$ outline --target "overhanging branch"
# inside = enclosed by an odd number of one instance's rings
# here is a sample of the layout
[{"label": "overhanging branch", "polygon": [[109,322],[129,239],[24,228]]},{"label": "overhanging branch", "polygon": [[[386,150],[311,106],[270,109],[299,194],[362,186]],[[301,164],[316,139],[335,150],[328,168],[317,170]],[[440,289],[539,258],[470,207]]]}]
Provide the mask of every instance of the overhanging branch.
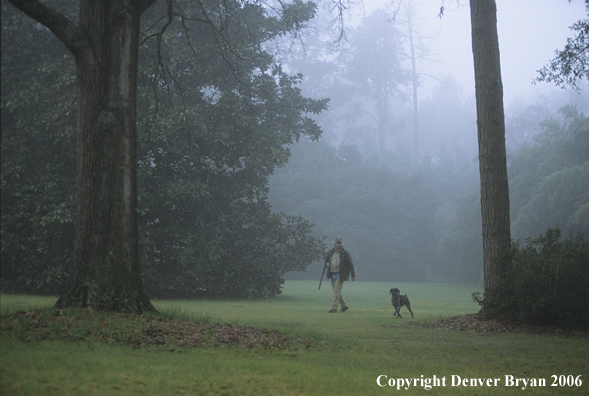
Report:
[{"label": "overhanging branch", "polygon": [[82,29],[64,16],[56,11],[48,7],[37,0],[8,0],[11,4],[39,23],[45,26],[54,33],[57,38],[64,43],[69,50],[77,57],[82,55],[91,48],[89,39]]}]

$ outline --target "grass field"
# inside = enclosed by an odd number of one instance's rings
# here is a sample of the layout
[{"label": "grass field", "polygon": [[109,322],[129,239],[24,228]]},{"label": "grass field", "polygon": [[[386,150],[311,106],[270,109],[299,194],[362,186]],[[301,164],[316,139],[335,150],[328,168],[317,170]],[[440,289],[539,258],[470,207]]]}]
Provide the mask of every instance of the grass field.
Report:
[{"label": "grass field", "polygon": [[[2,331],[0,354],[0,391],[3,395],[355,395],[424,394],[589,394],[589,343],[586,338],[566,338],[548,335],[463,332],[444,329],[415,326],[415,322],[475,312],[479,307],[471,301],[470,294],[478,288],[472,285],[433,283],[402,283],[394,285],[410,296],[415,318],[403,307],[403,319],[393,318],[388,291],[391,284],[374,282],[346,282],[343,293],[350,307],[346,313],[328,314],[332,296],[330,283],[324,283],[321,291],[317,290],[317,281],[287,281],[283,294],[273,299],[239,300],[152,301],[158,310],[186,317],[204,317],[211,321],[278,329],[293,337],[303,337],[313,341],[310,349],[297,342],[292,348],[281,350],[247,349],[242,347],[177,349],[141,348],[90,341],[69,342],[54,340],[24,342],[9,331]],[[2,316],[17,311],[51,306],[57,299],[25,296],[1,295],[0,302]],[[492,378],[489,385],[476,380]],[[417,379],[408,386],[407,379]]]}]

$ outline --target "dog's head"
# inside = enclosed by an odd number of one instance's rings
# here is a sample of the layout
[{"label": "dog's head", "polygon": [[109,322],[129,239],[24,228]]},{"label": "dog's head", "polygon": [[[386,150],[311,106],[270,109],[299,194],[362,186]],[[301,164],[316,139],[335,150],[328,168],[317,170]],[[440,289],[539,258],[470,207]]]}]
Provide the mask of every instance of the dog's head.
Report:
[{"label": "dog's head", "polygon": [[400,290],[397,288],[391,288],[390,290],[390,294],[395,298],[400,295]]}]

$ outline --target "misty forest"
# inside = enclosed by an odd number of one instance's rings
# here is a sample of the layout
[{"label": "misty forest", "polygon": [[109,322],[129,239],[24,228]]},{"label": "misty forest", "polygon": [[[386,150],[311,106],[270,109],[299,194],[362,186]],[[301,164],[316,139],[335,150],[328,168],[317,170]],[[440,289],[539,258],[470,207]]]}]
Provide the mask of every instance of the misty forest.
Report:
[{"label": "misty forest", "polygon": [[[371,11],[349,21],[334,4],[297,1],[278,4],[236,1],[175,1],[148,2],[141,15],[136,72],[136,195],[136,241],[143,288],[149,298],[271,297],[280,294],[284,279],[320,280],[324,254],[338,236],[353,255],[359,281],[484,283],[476,98],[464,90],[453,75],[435,75],[435,54],[428,50],[436,38],[420,34],[419,12],[408,2]],[[92,142],[76,140],[76,132],[85,121],[79,119],[84,47],[76,47],[56,25],[50,28],[17,9],[29,2],[2,2],[1,201],[1,292],[60,296],[72,275],[74,260],[84,255],[83,248],[94,244],[96,235],[80,236],[75,223],[89,215],[79,210],[81,153]],[[539,254],[538,246],[558,246],[562,258],[575,249],[588,258],[589,208],[589,101],[586,74],[574,79],[573,85],[546,76],[547,68],[537,84],[552,85],[535,96],[505,102],[505,142],[509,183],[511,237],[516,257]],[[43,2],[71,21],[83,23],[76,0],[54,0]],[[89,188],[98,214],[113,211],[118,198]],[[589,268],[577,260],[568,277],[585,288],[589,282]],[[120,172],[105,145],[101,152],[109,172]],[[85,219],[87,232],[104,226]],[[106,232],[107,239],[123,238]]]}]

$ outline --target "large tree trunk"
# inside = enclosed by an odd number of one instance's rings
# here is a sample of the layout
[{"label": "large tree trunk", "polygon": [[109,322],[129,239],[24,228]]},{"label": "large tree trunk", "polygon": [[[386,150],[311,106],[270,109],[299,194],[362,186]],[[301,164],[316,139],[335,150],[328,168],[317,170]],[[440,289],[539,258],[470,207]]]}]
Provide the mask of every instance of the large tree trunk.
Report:
[{"label": "large tree trunk", "polygon": [[78,26],[34,0],[10,0],[13,4],[35,19],[49,27],[66,45],[75,56],[77,68],[78,121],[77,132],[77,210],[74,257],[69,279],[57,303],[57,307],[82,306],[102,310],[125,312],[141,312],[154,309],[143,289],[139,263],[136,200],[136,97],[139,29],[141,12],[152,4],[155,0],[81,0]]},{"label": "large tree trunk", "polygon": [[496,261],[503,253],[509,251],[511,244],[509,194],[505,141],[505,128],[503,104],[503,90],[501,76],[495,0],[470,0],[472,33],[472,44],[474,61],[480,172],[484,267],[485,294],[490,295],[495,287],[501,283],[503,276]]}]

